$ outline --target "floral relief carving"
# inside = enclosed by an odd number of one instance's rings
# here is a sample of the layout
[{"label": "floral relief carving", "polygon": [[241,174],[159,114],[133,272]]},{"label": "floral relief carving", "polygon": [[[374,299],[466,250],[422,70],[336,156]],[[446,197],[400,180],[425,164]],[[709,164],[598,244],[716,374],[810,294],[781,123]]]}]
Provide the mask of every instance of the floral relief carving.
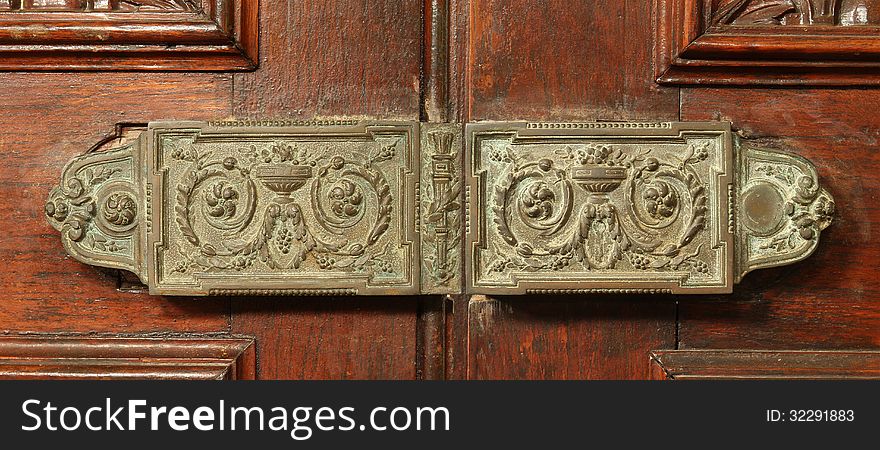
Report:
[{"label": "floral relief carving", "polygon": [[116,192],[107,197],[104,203],[103,212],[105,220],[117,226],[124,227],[134,223],[137,215],[137,205],[135,200],[130,194],[122,192]]},{"label": "floral relief carving", "polygon": [[[376,267],[378,276],[388,272],[394,262],[385,260],[388,247],[377,247],[391,221],[393,195],[379,164],[393,158],[401,141],[396,139],[370,153],[341,156],[328,147],[315,151],[282,141],[262,146],[254,144],[237,149],[238,157],[226,156],[220,157],[209,151],[202,153],[192,144],[181,152],[179,143],[169,142],[170,156],[186,155],[190,166],[176,188],[175,219],[179,230],[191,245],[190,249],[179,248],[181,258],[171,273],[183,273],[195,269],[200,271],[221,270],[244,271],[256,263],[268,269],[300,269],[310,256],[320,270],[362,271]],[[346,232],[366,220],[364,212],[369,208],[373,213],[369,232],[362,235]],[[292,195],[309,184],[311,213],[304,213],[303,201],[295,199]],[[200,209],[205,226],[198,230],[195,224]],[[271,195],[259,195],[258,184],[267,189]],[[217,239],[218,235],[236,237],[232,239]]]},{"label": "floral relief carving", "polygon": [[[106,2],[110,7],[115,9],[128,10],[152,9],[167,10],[195,11],[200,8],[195,0],[119,0],[117,1],[109,0]],[[99,3],[93,0],[92,3]]]},{"label": "floral relief carving", "polygon": [[137,202],[131,182],[132,166],[129,148],[124,148],[100,155],[97,161],[72,165],[62,184],[52,190],[43,209],[51,225],[63,233],[68,243],[68,249],[79,259],[96,259],[111,267],[132,268],[136,241],[134,235],[139,218]]},{"label": "floral relief carving", "polygon": [[[756,166],[755,172],[771,178],[781,187],[781,191],[788,194],[783,207],[783,221],[788,223],[788,227],[783,227],[781,232],[762,241],[757,248],[761,250],[769,250],[780,253],[791,251],[817,238],[820,231],[830,225],[835,209],[835,205],[828,195],[820,191],[817,180],[811,174],[806,174],[794,166],[777,164],[765,164]],[[761,180],[761,177],[755,177],[754,180]]]},{"label": "floral relief carving", "polygon": [[128,12],[137,11],[197,11],[201,9],[198,0],[73,0],[45,0],[41,1],[13,0],[9,0],[0,3],[0,12],[4,9],[16,11],[81,11],[85,12],[100,11]]},{"label": "floral relief carving", "polygon": [[[650,156],[652,149],[625,150],[618,146],[587,144],[576,149],[571,146],[556,150],[557,160],[543,158],[537,161],[522,160],[510,146],[501,152],[504,156],[495,160],[507,165],[509,171],[495,188],[492,210],[497,232],[511,249],[495,246],[495,260],[489,264],[489,272],[502,272],[508,269],[531,271],[551,270],[558,271],[577,263],[580,269],[613,269],[624,259],[632,268],[642,270],[668,268],[677,270],[687,263],[697,276],[704,274],[705,265],[694,265],[699,249],[686,255],[681,252],[704,227],[707,213],[705,188],[697,173],[690,167],[705,159],[707,143],[700,147],[690,145],[688,155],[681,161],[666,162]],[[680,196],[688,200],[688,225],[678,239],[666,240],[648,230],[668,227],[673,216],[679,214],[678,200]],[[610,199],[608,195],[625,183],[629,186],[629,198],[642,200],[631,203],[625,214]],[[537,232],[538,239],[525,241],[512,230],[510,222],[515,207],[523,224]],[[579,212],[575,213],[574,185],[588,193]],[[510,197],[518,192],[519,204],[512,204]],[[663,179],[679,181],[676,188]],[[558,193],[550,187],[557,186]]]},{"label": "floral relief carving", "polygon": [[873,0],[848,1],[838,0],[733,0],[721,6],[714,12],[713,23],[717,25],[860,25],[869,23],[869,11],[873,11],[877,6]]}]

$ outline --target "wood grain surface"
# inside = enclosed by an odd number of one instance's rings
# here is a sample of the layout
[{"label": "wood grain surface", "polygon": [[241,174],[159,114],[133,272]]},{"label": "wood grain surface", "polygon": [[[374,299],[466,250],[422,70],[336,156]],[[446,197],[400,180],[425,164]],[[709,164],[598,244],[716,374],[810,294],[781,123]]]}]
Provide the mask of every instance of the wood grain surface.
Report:
[{"label": "wood grain surface", "polygon": [[[420,55],[422,51],[422,2],[417,0],[348,1],[321,0],[278,3],[261,1],[261,69],[255,72],[235,75],[234,110],[237,117],[289,117],[302,118],[340,116],[368,118],[418,120],[420,113]],[[234,299],[232,332],[256,336],[259,378],[336,379],[364,378],[381,379],[416,379],[417,331],[419,298]]]},{"label": "wood grain surface", "polygon": [[49,190],[58,182],[63,166],[73,157],[85,152],[106,135],[114,132],[114,124],[121,122],[145,122],[159,117],[205,119],[229,115],[230,109],[231,75],[129,74],[1,73],[0,78],[0,104],[10,105],[11,111],[0,116],[0,149],[6,161],[0,175],[0,226],[4,235],[0,242],[0,283],[3,287],[0,328],[4,332],[75,332],[130,333],[206,332],[227,331],[229,326],[229,303],[222,299],[201,300],[164,298],[118,291],[119,273],[84,265],[69,257],[42,212]]},{"label": "wood grain surface", "polygon": [[823,380],[858,379],[880,379],[880,351],[785,351],[763,350],[667,350],[651,352],[651,359],[654,370],[655,379],[692,380],[778,379],[800,379]]},{"label": "wood grain surface", "polygon": [[233,300],[233,332],[254,337],[257,341],[258,379],[416,379],[416,316],[418,299],[410,297],[380,299],[370,298],[276,298],[272,299],[242,298]]},{"label": "wood grain surface", "polygon": [[260,2],[261,69],[255,72],[235,75],[234,113],[241,118],[303,118],[339,116],[390,119],[418,120],[420,107],[420,56],[422,49],[422,2],[418,0],[351,0],[347,1],[317,0],[318,1]]},{"label": "wood grain surface", "polygon": [[675,303],[670,297],[624,298],[557,298],[551,299],[532,297],[498,299],[475,296],[470,299],[467,344],[469,359],[466,379],[643,379],[651,372],[646,348],[670,348],[675,346]]},{"label": "wood grain surface", "polygon": [[[79,71],[65,64],[38,67],[46,72],[0,72],[0,147],[5,161],[0,176],[0,286],[0,332],[17,339],[35,334],[41,345],[21,342],[0,349],[31,349],[37,361],[51,361],[87,345],[68,341],[89,337],[153,339],[140,355],[160,355],[179,338],[253,337],[253,378],[534,379],[667,378],[667,374],[721,374],[754,353],[743,371],[757,370],[777,354],[802,374],[836,368],[853,373],[871,372],[880,342],[880,282],[872,263],[880,256],[876,231],[880,225],[880,163],[876,152],[880,138],[880,88],[806,88],[810,84],[833,84],[821,73],[786,72],[803,87],[777,88],[708,87],[699,78],[686,88],[656,84],[658,71],[671,60],[654,57],[671,41],[681,51],[700,31],[701,24],[681,13],[658,17],[657,3],[632,0],[561,1],[493,0],[294,0],[286,2],[260,1],[259,13],[236,11],[233,30],[259,30],[259,35],[234,35],[243,52],[260,65],[254,72],[210,74],[211,66],[190,66],[192,73],[102,71],[112,59],[95,53],[77,61]],[[128,276],[83,265],[68,257],[43,214],[44,200],[67,162],[110,134],[118,123],[140,124],[153,120],[206,120],[228,118],[308,118],[317,117],[420,120],[728,120],[750,143],[793,151],[811,160],[839,206],[834,225],[824,232],[816,254],[795,266],[751,273],[731,296],[580,296],[345,298],[168,298],[148,296]],[[875,51],[872,42],[848,41],[850,61],[873,64],[866,56]],[[680,27],[676,40],[655,41],[655,26],[661,19]],[[25,70],[38,52],[7,60],[0,70]],[[737,77],[738,68],[714,64],[712,77]],[[810,41],[782,40],[782,52],[811,46]],[[15,372],[48,377],[53,373],[32,365]],[[86,361],[82,373],[101,375],[104,368]],[[837,75],[864,76],[858,69]]]},{"label": "wood grain surface", "polygon": [[471,0],[469,15],[469,62],[467,84],[469,120],[672,120],[678,116],[677,89],[657,86],[652,79],[651,6],[650,2],[611,0],[583,1],[553,0],[538,2],[527,0]]},{"label": "wood grain surface", "polygon": [[817,168],[821,182],[833,194],[837,207],[835,222],[822,236],[819,247],[811,257],[797,265],[750,273],[730,296],[682,300],[680,312],[680,348],[821,349],[867,349],[880,347],[880,281],[873,263],[880,255],[877,234],[880,230],[880,212],[876,200],[880,195],[880,161],[877,157],[880,122],[880,91],[873,89],[719,89],[695,88],[682,91],[682,117],[686,120],[731,120],[752,145],[763,145],[790,150],[810,160]]}]

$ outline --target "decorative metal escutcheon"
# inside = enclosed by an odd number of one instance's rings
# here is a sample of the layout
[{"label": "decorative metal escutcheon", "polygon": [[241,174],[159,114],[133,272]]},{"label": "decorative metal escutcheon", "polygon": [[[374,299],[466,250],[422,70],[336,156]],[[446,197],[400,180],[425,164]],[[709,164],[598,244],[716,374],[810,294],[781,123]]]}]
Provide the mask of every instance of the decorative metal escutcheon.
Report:
[{"label": "decorative metal escutcheon", "polygon": [[68,163],[59,186],[51,190],[45,211],[69,254],[83,263],[132,271],[157,295],[386,295],[458,293],[514,294],[587,293],[731,293],[734,284],[753,269],[790,264],[810,256],[834,213],[833,199],[819,184],[815,168],[802,157],[780,151],[754,148],[731,132],[728,123],[540,123],[508,122],[467,124],[330,120],[306,122],[156,122],[116,148],[88,153]]}]

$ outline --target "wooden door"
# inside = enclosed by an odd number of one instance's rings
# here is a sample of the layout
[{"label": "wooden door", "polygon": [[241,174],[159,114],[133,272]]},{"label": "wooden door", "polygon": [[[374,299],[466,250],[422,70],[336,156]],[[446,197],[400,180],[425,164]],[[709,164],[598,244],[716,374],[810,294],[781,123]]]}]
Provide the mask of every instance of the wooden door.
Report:
[{"label": "wooden door", "polygon": [[[6,160],[0,175],[2,286],[0,356],[3,376],[113,376],[130,372],[149,377],[300,379],[626,379],[708,377],[876,376],[880,371],[880,286],[872,265],[880,247],[875,238],[880,214],[873,204],[880,191],[876,154],[880,99],[880,2],[869,0],[824,1],[658,0],[286,0],[140,0],[134,1],[0,0],[0,123],[0,143]],[[490,120],[575,121],[729,121],[743,138],[808,157],[838,204],[835,220],[813,257],[792,266],[749,274],[731,295],[426,296],[406,297],[292,298],[221,297],[193,298],[150,296],[131,274],[86,266],[68,257],[44,215],[43,202],[66,162],[100,142],[150,121],[318,117],[465,123]],[[174,360],[177,370],[128,369],[112,363],[132,356]],[[216,370],[192,370],[192,358],[216,359]],[[79,371],[70,371],[69,359],[80,360]]]}]

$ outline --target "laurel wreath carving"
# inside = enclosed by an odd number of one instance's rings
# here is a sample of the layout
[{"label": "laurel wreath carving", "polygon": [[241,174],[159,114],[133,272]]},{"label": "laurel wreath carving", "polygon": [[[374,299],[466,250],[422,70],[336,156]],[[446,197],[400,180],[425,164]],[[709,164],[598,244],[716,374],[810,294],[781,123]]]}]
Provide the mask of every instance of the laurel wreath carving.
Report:
[{"label": "laurel wreath carving", "polygon": [[195,189],[203,182],[207,179],[216,176],[222,175],[222,170],[215,168],[196,168],[187,172],[183,179],[177,187],[177,191],[175,207],[176,217],[176,222],[183,236],[192,244],[198,248],[201,241],[191,226],[192,214],[190,206]]},{"label": "laurel wreath carving", "polygon": [[382,173],[376,170],[358,166],[357,170],[357,174],[366,180],[376,192],[378,201],[377,214],[377,219],[370,233],[367,241],[368,245],[375,244],[389,227],[391,220],[391,214],[393,209],[390,186]]},{"label": "laurel wreath carving", "polygon": [[692,215],[690,221],[677,245],[677,249],[683,247],[690,243],[705,226],[708,209],[705,188],[697,177],[691,173],[686,173],[680,169],[672,168],[659,170],[654,177],[667,176],[681,181],[687,188],[690,195]]},{"label": "laurel wreath carving", "polygon": [[524,180],[535,177],[540,177],[541,173],[538,169],[532,168],[524,168],[509,173],[495,188],[494,204],[492,208],[494,215],[494,221],[497,230],[503,239],[509,244],[513,246],[517,245],[518,241],[510,229],[509,224],[509,212],[507,207],[510,191],[515,188],[518,184]]}]

